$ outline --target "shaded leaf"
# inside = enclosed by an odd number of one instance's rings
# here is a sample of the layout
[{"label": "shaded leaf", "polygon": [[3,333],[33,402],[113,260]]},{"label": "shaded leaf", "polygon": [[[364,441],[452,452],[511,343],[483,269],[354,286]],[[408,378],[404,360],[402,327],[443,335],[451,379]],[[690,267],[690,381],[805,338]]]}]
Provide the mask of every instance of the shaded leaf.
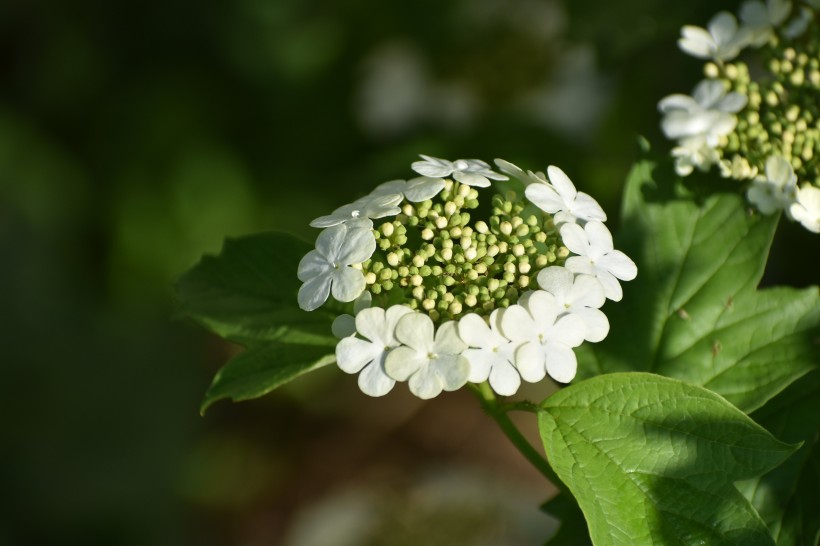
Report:
[{"label": "shaded leaf", "polygon": [[696,544],[752,546],[774,544],[766,526],[745,497],[734,487],[733,482],[762,474],[784,461],[797,448],[781,442],[721,397],[706,389],[677,380],[646,373],[617,373],[596,377],[568,387],[550,396],[542,405],[543,410],[539,415],[539,427],[550,464],[575,497],[586,518],[592,540],[595,545]]},{"label": "shaded leaf", "polygon": [[616,245],[638,263],[638,279],[625,285],[623,301],[605,306],[612,328],[606,340],[593,346],[594,358],[582,355],[582,376],[616,371],[641,370],[677,378],[712,389],[746,412],[753,411],[820,363],[820,293],[816,286],[802,290],[781,287],[757,290],[778,218],[748,214],[741,197],[731,194],[715,194],[699,203],[684,194],[678,180],[663,178],[663,171],[647,160],[634,166],[627,184],[624,212],[624,227]]}]

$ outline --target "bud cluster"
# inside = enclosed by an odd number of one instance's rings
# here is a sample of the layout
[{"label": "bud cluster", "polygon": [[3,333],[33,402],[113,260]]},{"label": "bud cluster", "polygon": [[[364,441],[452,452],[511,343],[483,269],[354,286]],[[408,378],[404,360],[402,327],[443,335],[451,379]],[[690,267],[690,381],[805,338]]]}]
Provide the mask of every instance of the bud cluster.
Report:
[{"label": "bud cluster", "polygon": [[406,200],[399,204],[401,211],[396,217],[374,226],[377,249],[370,259],[361,264],[368,290],[377,302],[403,302],[411,308],[426,312],[434,322],[457,319],[469,312],[485,316],[499,308],[505,308],[516,302],[523,289],[534,288],[536,273],[550,265],[561,265],[570,252],[562,244],[552,216],[526,203],[522,192],[512,189],[492,195],[490,216],[485,220],[473,221],[472,216],[479,207],[479,192],[471,186],[447,178],[443,191],[432,199],[413,204]]}]

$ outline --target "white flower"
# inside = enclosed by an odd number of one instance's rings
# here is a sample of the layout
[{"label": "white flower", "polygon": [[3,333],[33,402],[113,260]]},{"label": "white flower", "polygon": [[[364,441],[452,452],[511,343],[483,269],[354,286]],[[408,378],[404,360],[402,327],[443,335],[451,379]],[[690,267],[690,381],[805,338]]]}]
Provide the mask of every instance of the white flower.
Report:
[{"label": "white flower", "polygon": [[526,171],[513,164],[502,159],[495,159],[494,161],[501,172],[522,182],[526,186],[535,183],[547,183],[546,176],[540,172]]},{"label": "white flower", "polygon": [[479,316],[475,314],[468,314],[461,318],[458,324],[458,333],[462,340],[470,347],[462,353],[470,365],[469,382],[478,383],[488,380],[493,390],[500,395],[509,396],[516,393],[520,385],[520,375],[513,364],[514,360],[515,345],[500,333],[500,322],[501,310],[495,309],[489,317],[489,325]]},{"label": "white flower", "polygon": [[753,204],[764,214],[772,214],[777,211],[788,207],[794,202],[797,189],[797,178],[789,161],[778,155],[772,155],[767,159],[765,169],[765,176],[758,176],[752,183],[747,192],[747,198]]},{"label": "white flower", "polygon": [[408,381],[410,392],[422,399],[429,399],[438,395],[442,390],[449,391],[457,390],[467,382],[470,371],[470,366],[466,358],[461,354],[468,346],[458,337],[456,323],[452,321],[444,323],[434,333],[434,325],[429,316],[418,313],[412,313],[401,318],[396,326],[395,337],[404,344],[394,349],[388,354],[385,364],[385,370],[390,377],[399,381]]},{"label": "white flower", "polygon": [[815,187],[805,183],[802,187],[797,190],[796,201],[790,205],[788,212],[793,219],[799,222],[808,230],[814,233],[820,233],[820,188]]},{"label": "white flower", "polygon": [[372,305],[372,293],[365,291],[354,300],[354,315],[342,314],[335,318],[331,326],[331,331],[334,336],[341,339],[356,334],[355,316],[361,311],[368,308]]},{"label": "white flower", "polygon": [[323,228],[334,226],[344,223],[354,223],[355,227],[372,228],[372,220],[388,216],[394,216],[400,213],[401,209],[397,206],[402,200],[402,195],[398,192],[384,195],[369,195],[359,199],[350,204],[338,208],[328,215],[317,218],[310,222],[310,226],[314,227]]},{"label": "white flower", "polygon": [[336,358],[339,368],[350,374],[360,373],[358,380],[359,387],[364,393],[374,397],[386,395],[394,386],[395,380],[388,376],[384,369],[385,361],[390,351],[400,344],[395,336],[396,326],[400,318],[413,312],[410,308],[400,305],[394,305],[386,310],[376,307],[365,309],[357,314],[355,319],[356,333],[367,339],[360,339],[356,337],[345,337],[336,346]]},{"label": "white flower", "polygon": [[553,295],[561,310],[561,315],[570,314],[577,316],[583,320],[585,328],[584,339],[591,342],[600,342],[607,336],[610,327],[607,317],[600,309],[605,301],[603,286],[596,278],[588,275],[575,275],[565,267],[553,266],[546,268],[539,272],[537,279],[539,288]]},{"label": "white flower", "polygon": [[768,42],[774,31],[773,27],[779,27],[789,15],[792,5],[789,0],[767,0],[766,5],[760,0],[747,0],[741,5],[739,13],[740,18],[748,32],[751,45],[759,47]]},{"label": "white flower", "polygon": [[407,181],[401,180],[395,180],[384,183],[377,187],[371,192],[370,196],[399,195],[404,197],[411,202],[421,202],[433,198],[445,188],[445,181],[441,178],[435,178],[420,176]]},{"label": "white flower", "polygon": [[698,136],[682,139],[679,143],[679,145],[671,150],[671,154],[675,159],[675,170],[681,176],[687,176],[693,172],[695,167],[704,172],[720,160],[720,155],[716,149],[708,145],[704,137]]},{"label": "white flower", "polygon": [[512,305],[504,311],[501,317],[501,329],[505,336],[518,345],[515,354],[515,361],[522,378],[530,382],[540,381],[547,373],[558,382],[567,383],[574,378],[577,368],[577,360],[572,349],[583,342],[585,328],[582,319],[574,315],[561,316],[562,309],[556,301],[553,295],[541,290],[532,292],[522,305]]},{"label": "white flower", "polygon": [[695,26],[684,26],[681,31],[681,37],[678,41],[679,47],[686,53],[698,58],[711,59],[719,62],[731,60],[739,54],[742,49],[748,45],[751,35],[750,31],[745,28],[739,28],[735,16],[725,11],[715,15],[708,24],[708,30]]},{"label": "white flower", "polygon": [[547,171],[551,185],[544,182],[527,186],[525,192],[527,199],[544,211],[555,215],[555,224],[568,222],[575,223],[578,219],[586,222],[594,220],[606,221],[606,214],[594,198],[583,192],[578,192],[572,182],[560,168],[553,166],[549,166]]},{"label": "white flower", "polygon": [[735,114],[745,107],[747,100],[742,94],[735,92],[727,93],[722,82],[715,80],[705,79],[698,83],[693,92],[693,97],[682,94],[669,95],[659,102],[658,108],[664,115],[661,126],[667,138],[674,139],[696,137],[701,137],[709,147],[716,147],[721,136],[729,135],[738,122]]},{"label": "white flower", "polygon": [[577,256],[572,256],[567,259],[564,267],[575,273],[595,276],[603,287],[605,296],[614,301],[621,301],[623,293],[618,279],[626,281],[634,279],[637,275],[637,268],[634,262],[622,252],[614,249],[611,233],[602,222],[593,221],[586,224],[583,228],[574,224],[565,224],[559,229],[564,245]]},{"label": "white flower", "polygon": [[371,230],[358,227],[350,227],[343,223],[322,231],[317,238],[315,250],[310,251],[299,263],[297,276],[304,283],[298,293],[298,305],[307,312],[322,306],[331,292],[336,300],[343,302],[353,301],[362,293],[366,285],[362,271],[349,266],[362,263],[370,258],[376,247],[375,238]]},{"label": "white flower", "polygon": [[474,159],[460,159],[453,162],[420,154],[424,161],[413,162],[411,166],[413,170],[424,176],[438,178],[451,176],[457,181],[468,186],[483,187],[491,186],[488,179],[499,180],[507,180],[507,176],[495,173],[486,162]]}]

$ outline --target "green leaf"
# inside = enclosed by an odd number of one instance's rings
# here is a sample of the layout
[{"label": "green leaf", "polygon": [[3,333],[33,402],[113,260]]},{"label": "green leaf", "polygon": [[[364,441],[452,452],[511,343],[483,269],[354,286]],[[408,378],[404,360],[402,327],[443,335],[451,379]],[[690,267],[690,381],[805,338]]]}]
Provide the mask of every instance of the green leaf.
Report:
[{"label": "green leaf", "polygon": [[605,309],[612,327],[607,339],[591,348],[595,356],[581,354],[582,376],[618,371],[636,370],[653,372],[710,388],[747,412],[758,408],[797,379],[817,367],[820,357],[820,291],[815,287],[799,290],[781,287],[758,290],[778,218],[749,214],[741,198],[733,194],[716,194],[699,202],[682,190],[680,183],[650,161],[638,162],[629,176],[625,198],[624,227],[615,244],[638,264],[638,279],[625,284],[623,302],[608,303]]},{"label": "green leaf", "polygon": [[817,493],[820,489],[820,449],[817,442],[820,425],[820,370],[802,378],[750,416],[783,441],[804,443],[800,450],[785,463],[766,475],[740,484],[739,488],[751,501],[768,526],[779,546],[816,546],[820,529],[817,506]]},{"label": "green leaf", "polygon": [[781,442],[721,397],[706,389],[677,380],[646,373],[616,373],[593,378],[568,387],[552,395],[543,403],[539,418],[540,432],[550,464],[575,497],[586,518],[592,540],[597,546],[660,544],[681,546],[695,544],[753,546],[774,544],[765,524],[732,482],[761,475],[784,461],[797,448]]},{"label": "green leaf", "polygon": [[180,314],[190,317],[223,338],[248,346],[261,342],[277,340],[307,344],[314,343],[325,344],[332,337],[330,333],[331,315],[321,310],[308,313],[299,308],[296,297],[300,284],[296,274],[299,261],[313,247],[289,234],[270,232],[226,240],[219,256],[204,256],[199,263],[181,277],[176,285]]},{"label": "green leaf", "polygon": [[332,346],[306,345],[273,341],[245,351],[227,363],[216,375],[206,394],[200,409],[202,414],[217,400],[228,398],[236,402],[255,398],[263,395],[303,374],[335,362]]}]

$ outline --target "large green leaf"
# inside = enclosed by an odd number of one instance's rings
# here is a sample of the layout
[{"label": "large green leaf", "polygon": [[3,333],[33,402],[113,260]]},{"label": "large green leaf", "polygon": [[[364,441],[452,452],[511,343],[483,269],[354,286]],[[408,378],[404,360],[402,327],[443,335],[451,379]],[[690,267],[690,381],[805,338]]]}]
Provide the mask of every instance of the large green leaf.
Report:
[{"label": "large green leaf", "polygon": [[817,546],[820,527],[820,511],[818,507],[817,494],[820,489],[820,449],[817,442],[820,425],[820,370],[800,379],[763,407],[750,416],[782,440],[790,442],[805,442],[800,450],[785,463],[766,475],[739,484],[740,489],[751,501],[769,527],[779,546]]},{"label": "large green leaf", "polygon": [[592,378],[559,391],[544,402],[539,417],[539,427],[550,464],[575,497],[586,518],[592,540],[596,546],[685,545],[697,544],[751,546],[774,544],[765,524],[745,497],[734,487],[733,482],[762,474],[784,461],[797,448],[781,442],[721,397],[706,389],[677,380],[646,373],[616,373]]},{"label": "large green leaf", "polygon": [[216,375],[201,406],[202,413],[216,400],[227,398],[237,401],[258,397],[305,373],[334,361],[333,350],[337,340],[331,334],[332,315],[322,310],[307,313],[298,307],[296,295],[300,285],[296,274],[299,261],[311,249],[309,245],[289,235],[280,233],[262,233],[236,239],[227,239],[219,256],[204,256],[198,264],[180,278],[176,286],[180,313],[193,319],[222,337],[246,346],[247,350],[226,364]]},{"label": "large green leaf", "polygon": [[605,306],[612,326],[608,339],[582,354],[582,376],[617,371],[635,370],[653,372],[710,388],[747,412],[754,410],[819,364],[820,347],[813,338],[820,336],[820,293],[816,286],[802,290],[781,287],[757,290],[778,218],[749,214],[739,195],[716,194],[697,202],[691,195],[681,196],[681,183],[647,160],[635,165],[627,184],[622,231],[616,245],[636,261],[639,273],[636,280],[625,284],[623,301]]},{"label": "large green leaf", "polygon": [[222,337],[246,345],[274,340],[285,341],[292,336],[297,342],[308,343],[315,335],[319,341],[330,336],[331,315],[321,310],[308,313],[298,307],[296,296],[300,283],[296,274],[299,261],[313,247],[287,233],[267,232],[226,240],[219,256],[203,256],[202,260],[179,279],[176,286],[180,313],[193,319]]},{"label": "large green leaf", "polygon": [[203,414],[211,404],[220,399],[229,398],[234,401],[247,400],[261,396],[305,373],[335,362],[332,345],[328,346],[287,343],[272,341],[258,347],[251,348],[228,362],[216,375],[204,398],[200,410]]}]

